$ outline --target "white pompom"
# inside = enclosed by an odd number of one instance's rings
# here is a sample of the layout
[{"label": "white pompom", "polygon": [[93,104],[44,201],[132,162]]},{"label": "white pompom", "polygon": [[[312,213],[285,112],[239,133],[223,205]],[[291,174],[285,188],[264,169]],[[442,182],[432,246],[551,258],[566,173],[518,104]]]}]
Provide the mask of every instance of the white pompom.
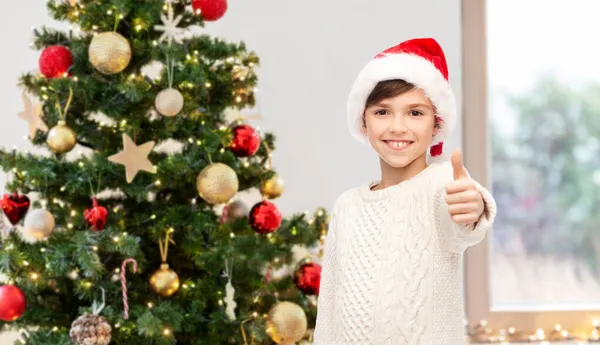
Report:
[{"label": "white pompom", "polygon": [[34,209],[36,210],[29,211],[26,216],[24,222],[23,234],[30,238],[33,241],[41,240],[46,238],[51,235],[54,229],[55,225],[55,219],[51,213],[44,209]]},{"label": "white pompom", "polygon": [[177,115],[182,109],[184,104],[184,100],[182,94],[177,90],[173,88],[169,88],[162,91],[158,94],[155,100],[155,106],[158,112],[165,116],[169,116],[169,117]]}]

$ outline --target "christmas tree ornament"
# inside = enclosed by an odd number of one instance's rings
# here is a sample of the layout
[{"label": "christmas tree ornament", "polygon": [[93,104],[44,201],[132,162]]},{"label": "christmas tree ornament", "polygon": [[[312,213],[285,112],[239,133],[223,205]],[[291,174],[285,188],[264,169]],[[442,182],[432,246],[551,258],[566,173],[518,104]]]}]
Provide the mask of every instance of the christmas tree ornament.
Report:
[{"label": "christmas tree ornament", "polygon": [[219,19],[224,15],[227,10],[228,5],[226,0],[192,0],[192,6],[195,13],[201,15],[205,21],[215,21]]},{"label": "christmas tree ornament", "polygon": [[179,278],[176,272],[170,269],[168,264],[166,263],[167,259],[169,243],[175,244],[173,240],[169,237],[170,233],[167,232],[165,240],[159,239],[159,243],[162,262],[160,269],[159,269],[153,273],[150,279],[150,285],[154,292],[164,297],[169,297],[178,291],[180,284]]},{"label": "christmas tree ornament", "polygon": [[30,205],[30,201],[28,197],[24,195],[15,192],[11,194],[4,194],[2,199],[0,201],[0,206],[2,210],[10,222],[13,226],[19,222],[27,213],[29,209]]},{"label": "christmas tree ornament", "polygon": [[238,193],[239,183],[237,175],[231,167],[222,163],[212,163],[203,169],[200,173],[197,179],[197,189],[200,197],[210,204],[221,204],[226,203]]},{"label": "christmas tree ornament", "polygon": [[237,304],[234,299],[235,295],[235,290],[232,284],[232,272],[233,268],[229,266],[226,260],[226,270],[225,275],[228,279],[226,286],[226,296],[224,300],[226,305],[226,316],[232,321],[236,320],[235,310],[237,306]]},{"label": "christmas tree ornament", "polygon": [[266,332],[275,343],[284,345],[293,344],[304,338],[307,330],[307,319],[304,310],[296,304],[291,302],[284,301],[276,304],[269,312],[266,324]]},{"label": "christmas tree ornament", "polygon": [[249,212],[249,208],[247,206],[244,202],[240,200],[236,200],[225,206],[223,210],[221,222],[224,223],[231,223],[248,216]]},{"label": "christmas tree ornament", "polygon": [[88,225],[92,227],[92,231],[99,231],[103,230],[106,224],[108,213],[105,207],[99,205],[96,198],[93,198],[93,203],[92,207],[84,211],[84,217],[88,224]]},{"label": "christmas tree ornament", "polygon": [[66,121],[58,121],[57,126],[53,127],[48,134],[47,139],[47,143],[50,148],[54,153],[61,154],[69,152],[76,146],[77,142],[76,135],[74,131],[68,126],[67,127]]},{"label": "christmas tree ornament", "polygon": [[22,96],[22,101],[24,106],[24,110],[18,113],[18,117],[24,120],[28,123],[29,127],[29,136],[31,140],[35,139],[36,135],[38,129],[43,132],[48,132],[48,128],[46,124],[41,117],[43,107],[42,103],[33,104],[30,98],[23,91]]},{"label": "christmas tree ornament", "polygon": [[280,212],[276,206],[272,203],[266,200],[256,204],[250,211],[249,221],[251,226],[257,233],[262,234],[266,234],[275,232],[280,227],[282,220],[282,216]]},{"label": "christmas tree ornament", "polygon": [[122,291],[123,295],[124,315],[124,319],[127,320],[129,319],[129,309],[127,289],[126,282],[127,284],[126,277],[126,270],[127,264],[131,263],[133,267],[133,272],[136,273],[138,269],[137,263],[134,258],[129,258],[124,260],[121,266],[121,275],[120,273]]},{"label": "christmas tree ornament", "polygon": [[41,73],[47,78],[55,78],[68,76],[68,71],[73,63],[73,57],[71,51],[67,48],[60,45],[53,45],[55,46],[50,46],[44,49],[41,54],[39,60],[39,68]]},{"label": "christmas tree ornament", "polygon": [[101,73],[106,75],[110,75],[122,72],[129,64],[131,59],[132,53],[130,44],[125,37],[116,32],[104,32],[94,36],[90,44],[88,51],[89,60],[93,67]]},{"label": "christmas tree ornament", "polygon": [[17,287],[13,285],[2,285],[0,288],[0,320],[7,322],[11,322],[16,320],[20,318],[25,312],[27,304],[26,297],[22,290]]},{"label": "christmas tree ornament", "polygon": [[260,136],[256,130],[252,127],[246,124],[236,126],[233,130],[233,139],[229,147],[230,150],[238,157],[248,157],[254,155],[258,150],[260,146],[261,140]]},{"label": "christmas tree ornament", "polygon": [[155,25],[153,30],[164,33],[159,37],[159,42],[167,41],[169,46],[171,45],[173,41],[179,44],[183,44],[183,36],[185,32],[183,28],[178,27],[178,26],[184,16],[180,15],[174,18],[174,11],[172,6],[169,3],[167,6],[167,16],[163,12],[161,15],[161,19],[162,25]]},{"label": "christmas tree ornament", "polygon": [[276,174],[274,176],[264,182],[261,186],[261,191],[262,195],[269,199],[275,199],[279,197],[283,194],[284,190],[284,182],[280,175]]},{"label": "christmas tree ornament", "polygon": [[298,289],[306,295],[318,295],[319,291],[321,275],[322,267],[318,263],[308,262],[303,264],[298,268],[294,274],[293,280]]},{"label": "christmas tree ornament", "polygon": [[59,120],[57,126],[53,127],[48,134],[47,139],[47,144],[54,153],[61,154],[71,151],[77,144],[75,132],[71,128],[67,126],[65,119],[71,102],[73,94],[72,89],[69,89],[70,93],[64,111],[60,107],[60,105],[57,101],[56,107],[59,114]]},{"label": "christmas tree ornament", "polygon": [[159,113],[165,116],[171,117],[176,115],[183,109],[184,101],[182,94],[176,89],[172,88],[167,88],[169,89],[162,90],[157,96],[155,100],[155,107]]},{"label": "christmas tree ornament", "polygon": [[108,345],[111,340],[111,333],[112,329],[106,318],[99,315],[105,305],[105,292],[102,288],[102,303],[98,304],[95,300],[93,303],[92,310],[92,314],[86,313],[75,320],[72,324],[69,334],[74,345]]},{"label": "christmas tree ornament", "polygon": [[183,109],[184,103],[183,95],[176,89],[172,87],[173,81],[173,75],[174,65],[172,61],[171,62],[167,55],[167,74],[169,87],[158,94],[155,100],[155,107],[159,113],[165,116],[171,117],[176,115]]},{"label": "christmas tree ornament", "polygon": [[41,240],[45,239],[51,235],[55,227],[55,220],[52,214],[48,211],[44,209],[36,209],[28,212],[24,220],[24,225],[21,231],[27,236],[34,240]]},{"label": "christmas tree ornament", "polygon": [[116,154],[109,157],[108,160],[114,163],[124,165],[126,169],[126,179],[128,183],[131,183],[139,171],[142,170],[153,174],[157,173],[153,165],[148,158],[148,156],[156,143],[154,141],[150,141],[138,146],[134,142],[127,134],[123,133],[122,137],[123,141],[124,150]]}]

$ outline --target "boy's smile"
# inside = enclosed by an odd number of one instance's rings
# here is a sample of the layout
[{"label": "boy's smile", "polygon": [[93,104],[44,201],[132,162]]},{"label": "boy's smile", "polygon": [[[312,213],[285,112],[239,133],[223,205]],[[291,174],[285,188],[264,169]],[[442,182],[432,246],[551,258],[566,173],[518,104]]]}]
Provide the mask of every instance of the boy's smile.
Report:
[{"label": "boy's smile", "polygon": [[391,149],[401,151],[399,150],[403,150],[412,144],[415,141],[403,140],[383,140]]}]

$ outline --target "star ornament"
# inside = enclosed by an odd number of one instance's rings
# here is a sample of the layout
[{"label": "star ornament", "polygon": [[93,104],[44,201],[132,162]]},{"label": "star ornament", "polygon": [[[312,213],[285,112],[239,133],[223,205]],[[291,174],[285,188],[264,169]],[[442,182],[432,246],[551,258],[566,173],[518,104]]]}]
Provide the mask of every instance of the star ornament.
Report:
[{"label": "star ornament", "polygon": [[37,128],[44,132],[48,132],[48,128],[41,116],[43,104],[41,103],[37,104],[33,104],[30,98],[23,92],[22,95],[22,100],[24,105],[24,109],[22,112],[18,113],[18,117],[28,122],[29,126],[29,137],[34,140],[36,136]]},{"label": "star ornament", "polygon": [[168,12],[166,17],[164,13],[161,16],[162,25],[155,25],[154,28],[155,30],[163,33],[159,39],[159,42],[167,41],[170,46],[174,40],[178,44],[183,44],[183,39],[184,29],[179,27],[178,26],[184,16],[180,15],[174,18],[174,12],[172,7],[168,5]]},{"label": "star ornament", "polygon": [[153,165],[148,158],[148,156],[152,150],[155,144],[153,140],[137,146],[127,134],[123,134],[123,142],[124,150],[116,154],[109,157],[108,160],[114,163],[124,165],[126,169],[126,178],[128,183],[131,183],[139,171],[142,170],[154,174],[156,171]]}]

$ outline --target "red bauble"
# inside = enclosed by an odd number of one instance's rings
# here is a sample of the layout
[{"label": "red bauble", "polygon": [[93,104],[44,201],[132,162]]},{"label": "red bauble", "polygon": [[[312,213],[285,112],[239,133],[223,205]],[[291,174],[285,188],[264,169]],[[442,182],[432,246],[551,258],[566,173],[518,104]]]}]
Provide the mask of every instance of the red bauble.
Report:
[{"label": "red bauble", "polygon": [[301,266],[295,273],[293,278],[295,284],[300,291],[307,295],[318,295],[319,291],[321,276],[322,268],[319,264],[313,263],[306,263]]},{"label": "red bauble", "polygon": [[48,78],[64,77],[73,63],[73,57],[71,51],[65,47],[60,45],[56,45],[54,46],[50,46],[43,50],[39,59],[39,68],[41,73]]},{"label": "red bauble", "polygon": [[280,227],[282,220],[282,216],[280,212],[276,206],[272,203],[268,201],[262,201],[253,207],[250,212],[249,221],[251,226],[257,233],[262,234],[266,234],[274,232]]},{"label": "red bauble", "polygon": [[233,133],[234,137],[232,142],[229,147],[234,154],[239,157],[246,157],[254,155],[258,150],[260,146],[261,140],[259,133],[252,127],[243,123],[242,125],[237,126],[233,129]]},{"label": "red bauble", "polygon": [[11,285],[4,285],[0,287],[0,320],[8,322],[17,320],[19,318],[23,315],[26,309],[27,304],[25,295],[20,289],[15,286]]},{"label": "red bauble", "polygon": [[8,194],[4,194],[3,198],[0,201],[0,206],[12,225],[14,225],[20,221],[26,214],[30,206],[30,201],[28,197],[24,195],[21,195],[15,192],[12,195]]},{"label": "red bauble", "polygon": [[93,231],[100,231],[104,229],[106,223],[108,212],[105,207],[99,205],[96,199],[97,198],[93,198],[93,207],[88,209],[84,211],[84,216],[87,223],[91,226]]},{"label": "red bauble", "polygon": [[195,12],[200,12],[200,13],[205,21],[215,21],[219,19],[224,15],[227,10],[227,0],[192,0],[192,6]]}]

